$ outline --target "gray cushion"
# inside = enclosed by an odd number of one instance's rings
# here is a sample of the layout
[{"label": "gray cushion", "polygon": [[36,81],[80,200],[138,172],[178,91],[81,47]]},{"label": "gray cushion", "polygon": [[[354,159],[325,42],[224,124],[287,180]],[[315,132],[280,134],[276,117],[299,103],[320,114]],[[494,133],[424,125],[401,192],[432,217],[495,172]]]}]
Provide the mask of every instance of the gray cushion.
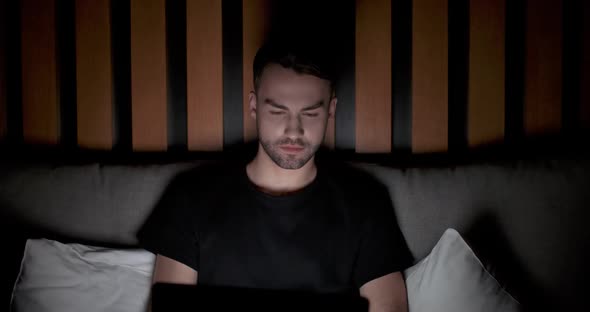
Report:
[{"label": "gray cushion", "polygon": [[590,215],[588,204],[590,200],[590,162],[586,160],[548,160],[495,164],[481,164],[447,168],[411,169],[386,168],[375,165],[360,165],[388,186],[401,228],[415,257],[419,260],[428,254],[445,228],[454,228],[465,235],[467,239],[483,227],[490,227],[486,238],[474,246],[475,251],[482,250],[499,243],[503,244],[502,254],[492,255],[501,261],[503,257],[512,257],[509,266],[519,266],[513,273],[518,274],[514,291],[518,294],[539,292],[544,293],[547,300],[565,304],[580,300],[581,287],[589,276],[587,266],[589,258],[585,249],[590,237],[587,225]]},{"label": "gray cushion", "polygon": [[196,164],[182,164],[131,166],[102,166],[98,164],[53,167],[40,165],[5,168],[0,176],[0,206],[3,206],[7,213],[32,225],[61,235],[93,241],[116,244],[136,244],[135,232],[142,224],[170,180],[178,172]]}]

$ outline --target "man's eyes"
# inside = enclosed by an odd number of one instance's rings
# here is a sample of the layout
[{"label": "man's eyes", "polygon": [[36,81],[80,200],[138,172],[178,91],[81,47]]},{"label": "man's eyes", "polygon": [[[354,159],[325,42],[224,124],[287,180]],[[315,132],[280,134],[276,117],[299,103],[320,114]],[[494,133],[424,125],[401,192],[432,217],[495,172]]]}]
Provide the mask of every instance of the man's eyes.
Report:
[{"label": "man's eyes", "polygon": [[[282,115],[286,113],[283,111],[270,111],[270,114],[275,115]],[[320,114],[316,113],[303,113],[304,116],[312,117],[316,117]]]}]

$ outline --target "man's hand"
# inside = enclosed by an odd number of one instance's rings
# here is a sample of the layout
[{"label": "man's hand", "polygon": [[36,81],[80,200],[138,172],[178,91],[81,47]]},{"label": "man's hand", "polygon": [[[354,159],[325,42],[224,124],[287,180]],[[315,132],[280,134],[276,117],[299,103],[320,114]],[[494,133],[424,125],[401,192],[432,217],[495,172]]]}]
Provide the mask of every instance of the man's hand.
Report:
[{"label": "man's hand", "polygon": [[360,295],[369,300],[369,312],[407,312],[408,310],[406,286],[401,272],[395,272],[373,280],[366,283],[360,289]]}]

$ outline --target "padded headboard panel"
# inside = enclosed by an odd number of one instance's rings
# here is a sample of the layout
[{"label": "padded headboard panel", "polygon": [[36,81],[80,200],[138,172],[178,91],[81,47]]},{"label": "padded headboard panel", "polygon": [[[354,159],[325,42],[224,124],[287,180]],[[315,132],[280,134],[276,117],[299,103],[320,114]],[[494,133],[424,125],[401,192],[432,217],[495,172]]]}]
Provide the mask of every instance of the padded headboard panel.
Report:
[{"label": "padded headboard panel", "polygon": [[[588,207],[590,200],[590,160],[554,160],[485,163],[450,167],[428,168],[397,168],[367,163],[353,164],[374,176],[388,187],[400,226],[416,260],[424,258],[447,227],[453,227],[466,237],[476,252],[494,260],[504,274],[520,281],[521,291],[541,292],[564,302],[575,300],[589,275],[587,264],[590,260],[586,254],[587,244],[590,239],[587,223],[590,218]],[[82,240],[127,245],[136,244],[135,233],[148,215],[169,181],[176,173],[194,166],[207,165],[202,161],[181,163],[142,165],[104,165],[98,164],[49,166],[4,164],[0,166],[0,205],[3,214],[59,235]]]}]

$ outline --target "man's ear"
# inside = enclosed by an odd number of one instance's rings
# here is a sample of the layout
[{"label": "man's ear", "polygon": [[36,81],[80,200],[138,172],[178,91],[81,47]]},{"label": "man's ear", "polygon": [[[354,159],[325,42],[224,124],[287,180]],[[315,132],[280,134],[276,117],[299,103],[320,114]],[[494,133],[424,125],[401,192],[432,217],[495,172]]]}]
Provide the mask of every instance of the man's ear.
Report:
[{"label": "man's ear", "polygon": [[248,100],[249,98],[249,109],[250,115],[252,118],[256,120],[257,108],[257,97],[255,92],[250,90]]},{"label": "man's ear", "polygon": [[328,114],[329,112],[329,118],[333,118],[335,117],[335,113],[337,104],[337,96],[336,98],[335,96],[331,98],[329,105],[329,109]]}]

